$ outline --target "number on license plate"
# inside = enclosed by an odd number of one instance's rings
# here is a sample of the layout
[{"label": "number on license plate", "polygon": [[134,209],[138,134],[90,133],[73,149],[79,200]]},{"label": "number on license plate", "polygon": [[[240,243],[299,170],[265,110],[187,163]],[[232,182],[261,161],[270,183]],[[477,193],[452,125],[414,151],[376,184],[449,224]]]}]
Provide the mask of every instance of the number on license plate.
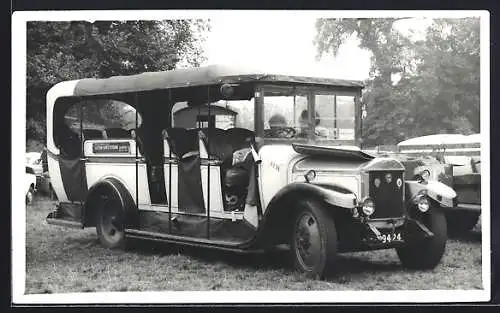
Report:
[{"label": "number on license plate", "polygon": [[390,233],[388,234],[381,234],[380,237],[379,237],[383,244],[384,243],[390,243],[396,241],[402,241],[402,237],[401,233]]}]

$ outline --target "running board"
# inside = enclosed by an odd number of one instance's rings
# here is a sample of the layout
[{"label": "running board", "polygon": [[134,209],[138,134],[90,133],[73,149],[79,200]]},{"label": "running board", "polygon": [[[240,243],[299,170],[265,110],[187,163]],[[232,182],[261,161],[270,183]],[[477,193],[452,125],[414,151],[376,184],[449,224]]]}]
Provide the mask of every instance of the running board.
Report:
[{"label": "running board", "polygon": [[53,218],[46,218],[46,220],[48,224],[62,226],[70,228],[75,228],[82,229],[83,227],[81,223],[81,222],[72,221],[68,220]]},{"label": "running board", "polygon": [[133,229],[126,229],[126,237],[140,239],[145,239],[157,241],[191,246],[198,247],[209,248],[240,253],[254,253],[263,252],[263,250],[251,249],[253,250],[247,250],[236,247],[243,242],[234,242],[218,240],[212,240],[200,238],[196,238],[172,235],[153,232]]}]

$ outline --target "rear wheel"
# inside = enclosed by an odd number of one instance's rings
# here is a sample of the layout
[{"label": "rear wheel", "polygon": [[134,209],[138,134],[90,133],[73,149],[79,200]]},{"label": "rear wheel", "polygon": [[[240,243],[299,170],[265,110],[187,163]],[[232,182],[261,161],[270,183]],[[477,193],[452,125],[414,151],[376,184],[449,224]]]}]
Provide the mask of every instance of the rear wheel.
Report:
[{"label": "rear wheel", "polygon": [[297,209],[293,226],[293,231],[291,241],[291,251],[295,269],[311,278],[320,278],[333,273],[337,250],[337,237],[335,225],[333,220],[315,201],[307,200],[299,203]]},{"label": "rear wheel", "polygon": [[447,236],[447,225],[444,213],[431,207],[429,211],[422,217],[421,222],[435,235],[431,238],[420,238],[408,243],[406,246],[396,249],[399,259],[404,267],[412,269],[420,269],[422,270],[435,268],[440,262],[445,251]]},{"label": "rear wheel", "polygon": [[125,243],[124,212],[120,204],[116,199],[103,197],[102,196],[100,208],[98,209],[97,216],[96,229],[98,237],[102,245],[110,249],[123,248],[125,247]]}]

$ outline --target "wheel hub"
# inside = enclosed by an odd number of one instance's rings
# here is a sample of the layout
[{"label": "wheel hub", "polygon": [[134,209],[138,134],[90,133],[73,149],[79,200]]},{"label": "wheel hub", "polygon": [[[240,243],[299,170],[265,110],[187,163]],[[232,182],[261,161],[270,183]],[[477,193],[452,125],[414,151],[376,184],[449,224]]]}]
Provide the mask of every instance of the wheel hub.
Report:
[{"label": "wheel hub", "polygon": [[298,220],[297,229],[295,237],[296,245],[296,252],[299,261],[304,268],[312,268],[319,260],[321,253],[321,240],[319,232],[318,224],[314,216],[308,213],[306,213]]}]

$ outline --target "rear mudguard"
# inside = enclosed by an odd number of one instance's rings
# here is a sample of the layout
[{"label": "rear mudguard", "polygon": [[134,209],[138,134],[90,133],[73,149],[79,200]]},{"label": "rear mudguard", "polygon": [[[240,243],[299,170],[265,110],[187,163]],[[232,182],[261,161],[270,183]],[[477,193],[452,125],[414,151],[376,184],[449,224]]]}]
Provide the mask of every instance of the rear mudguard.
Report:
[{"label": "rear mudguard", "polygon": [[429,180],[425,184],[417,181],[406,181],[405,185],[407,200],[411,199],[420,192],[424,190],[427,192],[427,196],[432,199],[439,203],[441,207],[448,208],[453,208],[457,199],[457,195],[455,191],[451,188],[443,183],[437,181]]},{"label": "rear mudguard", "polygon": [[113,196],[120,202],[120,206],[123,211],[125,220],[124,223],[126,227],[130,227],[132,228],[137,226],[139,222],[139,217],[136,204],[124,184],[114,177],[108,177],[101,180],[92,186],[89,190],[87,199],[83,208],[83,212],[85,215],[84,226],[93,226],[95,214],[98,207],[99,195],[104,194]]}]

